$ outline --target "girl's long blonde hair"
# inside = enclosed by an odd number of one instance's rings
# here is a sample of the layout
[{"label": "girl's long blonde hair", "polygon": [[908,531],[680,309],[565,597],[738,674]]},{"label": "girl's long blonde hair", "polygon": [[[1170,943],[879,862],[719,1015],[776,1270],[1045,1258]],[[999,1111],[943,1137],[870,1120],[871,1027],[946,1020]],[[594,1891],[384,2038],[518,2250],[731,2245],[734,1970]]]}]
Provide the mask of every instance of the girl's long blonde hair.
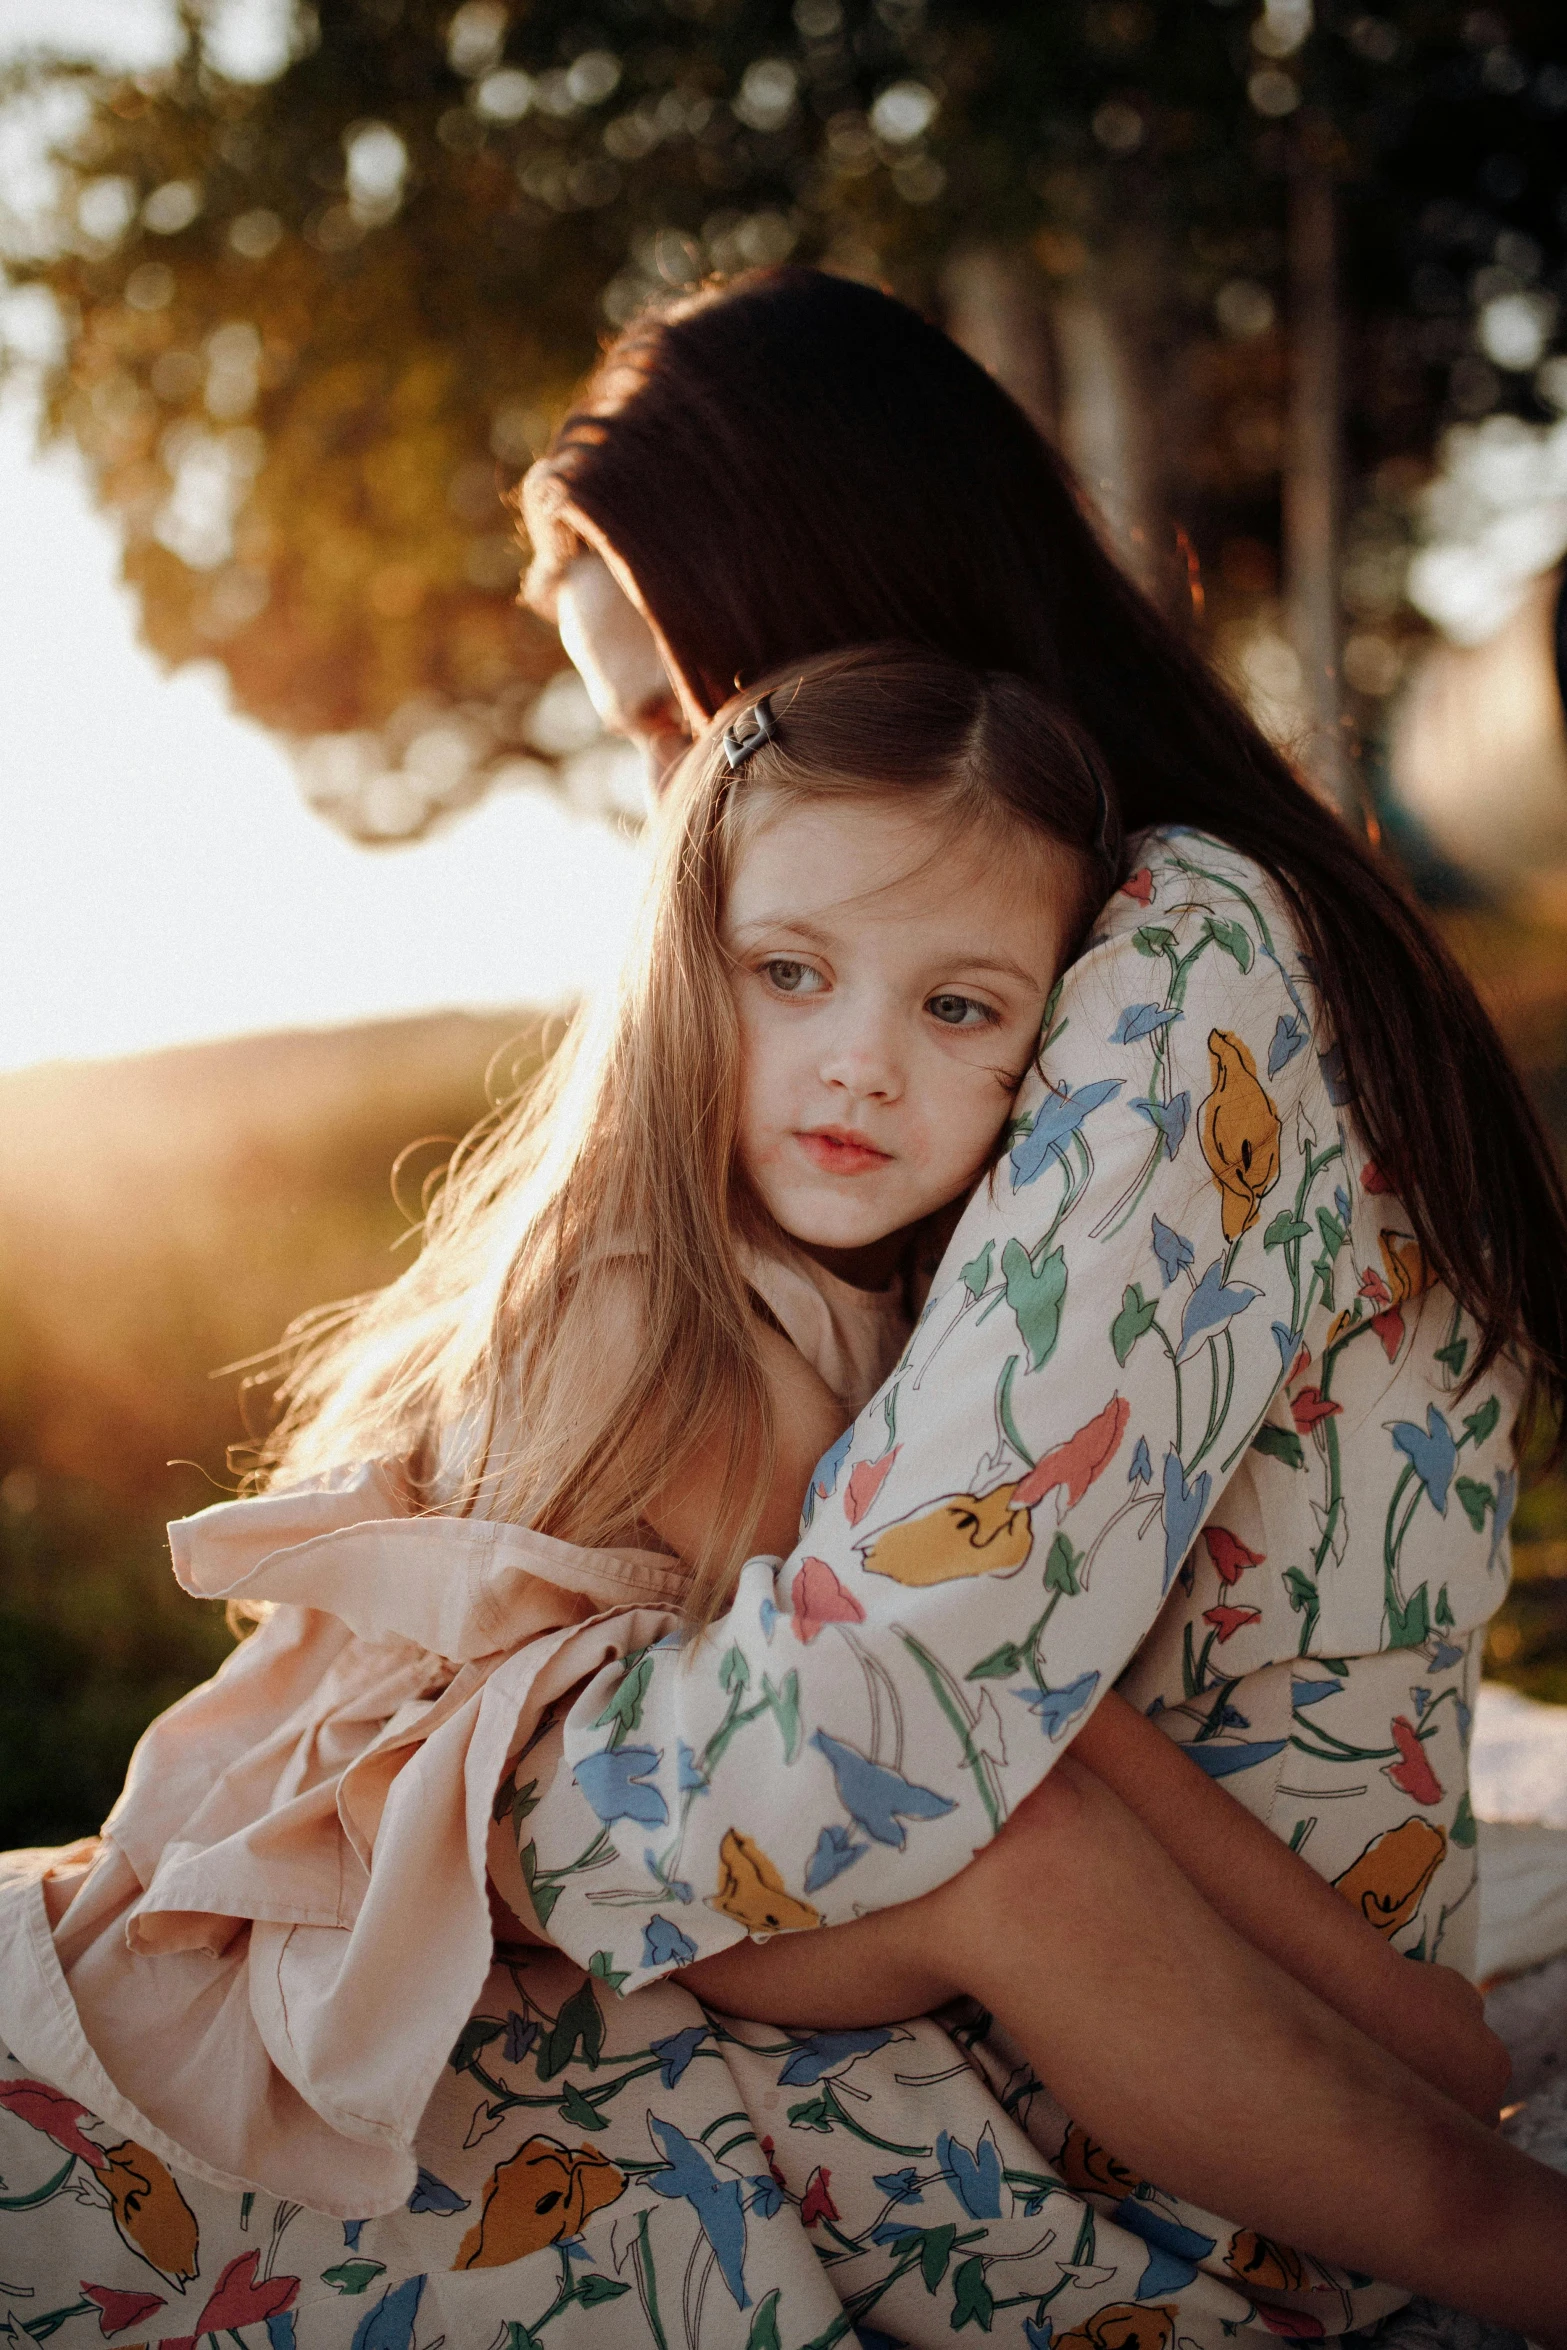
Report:
[{"label": "girl's long blonde hair", "polygon": [[[1049,883],[1073,892],[1079,923],[1106,892],[1119,863],[1119,836],[1100,761],[1079,730],[1020,678],[970,670],[934,653],[894,645],[825,656],[778,674],[720,712],[669,781],[640,924],[614,993],[582,1012],[530,1091],[461,1145],[424,1223],[419,1260],[391,1286],[297,1326],[279,1392],[283,1410],[262,1462],[268,1483],[291,1481],[372,1457],[395,1457],[421,1506],[500,1516],[591,1547],[635,1541],[639,1517],[688,1451],[716,1451],[732,1502],[690,1561],[689,1614],[703,1621],[718,1611],[745,1556],[768,1488],[775,1448],[742,1244],[786,1245],[740,1177],[736,1162],[740,1077],[738,1026],[721,926],[729,875],[751,817],[791,802],[852,794],[927,805],[938,834],[1016,856],[1020,841],[1046,851]],[[641,1322],[605,1373],[605,1322],[592,1268],[612,1258],[633,1277]],[[776,736],[733,770],[723,737],[764,691],[776,716]]]}]

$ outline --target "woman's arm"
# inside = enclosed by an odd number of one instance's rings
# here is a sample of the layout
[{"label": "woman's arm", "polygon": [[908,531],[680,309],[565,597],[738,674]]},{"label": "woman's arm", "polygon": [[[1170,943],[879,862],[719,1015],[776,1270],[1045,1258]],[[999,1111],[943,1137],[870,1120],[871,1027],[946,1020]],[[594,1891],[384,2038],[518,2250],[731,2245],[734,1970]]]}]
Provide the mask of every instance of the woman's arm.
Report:
[{"label": "woman's arm", "polygon": [[[596,1675],[563,1722],[563,1760],[528,1818],[528,1865],[553,1894],[550,1934],[585,1965],[604,1950],[632,1987],[756,1933],[823,1925],[909,1900],[956,1876],[1049,1771],[1148,1633],[1225,1481],[1275,1401],[1296,1344],[1321,1348],[1331,1316],[1325,1294],[1273,1232],[1333,1214],[1334,1187],[1357,1181],[1309,1029],[1309,998],[1284,907],[1255,870],[1202,842],[1189,861],[1164,844],[1066,979],[1043,1060],[1049,1081],[1030,1080],[1009,1154],[967,1207],[905,1358],[883,1393],[815,1467],[803,1533],[789,1559],[753,1558],[725,1615],[684,1652],[673,1643]],[[1278,1751],[1264,1743],[1231,1759],[1241,1769]]]}]

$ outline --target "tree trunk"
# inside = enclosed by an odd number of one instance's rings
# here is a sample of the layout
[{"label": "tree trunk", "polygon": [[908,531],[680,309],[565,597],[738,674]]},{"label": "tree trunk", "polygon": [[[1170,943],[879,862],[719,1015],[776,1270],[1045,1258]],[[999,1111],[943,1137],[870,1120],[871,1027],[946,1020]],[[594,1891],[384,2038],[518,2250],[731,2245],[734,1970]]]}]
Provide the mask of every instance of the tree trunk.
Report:
[{"label": "tree trunk", "polygon": [[1289,197],[1289,264],[1291,375],[1283,504],[1285,574],[1291,631],[1302,674],[1302,699],[1309,727],[1305,764],[1319,791],[1351,821],[1359,821],[1356,782],[1343,720],[1340,663],[1340,572],[1341,438],[1340,329],[1337,296],[1336,195],[1325,125],[1303,120],[1295,149]]}]

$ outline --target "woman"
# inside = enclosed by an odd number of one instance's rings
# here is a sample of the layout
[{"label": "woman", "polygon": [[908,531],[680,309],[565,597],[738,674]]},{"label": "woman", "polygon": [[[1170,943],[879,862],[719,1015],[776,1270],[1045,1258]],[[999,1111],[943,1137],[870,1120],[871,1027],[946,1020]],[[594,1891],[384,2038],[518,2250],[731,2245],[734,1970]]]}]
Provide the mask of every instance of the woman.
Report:
[{"label": "woman", "polygon": [[[1046,1808],[1044,1842],[1016,1844],[1017,1821],[1111,1679],[1408,1955],[1462,1961],[1471,1928],[1474,1832],[1463,1784],[1475,1633],[1503,1589],[1518,1348],[1551,1380],[1563,1364],[1563,1219],[1551,1165],[1474,1001],[1397,898],[1101,553],[1051,455],[988,379],[909,312],[862,287],[780,271],[701,300],[623,337],[526,492],[539,601],[553,597],[594,691],[650,742],[655,763],[743,677],[830,646],[898,635],[1038,679],[1100,743],[1128,828],[1194,826],[1216,839],[1156,838],[1064,987],[1004,1185],[969,1209],[902,1369],[815,1474],[807,1542],[780,1569],[761,1561],[696,1654],[609,1632],[504,1775],[490,1851],[513,1904],[569,1956],[503,1951],[423,2118],[407,2212],[333,2227],[286,2195],[234,2195],[221,2164],[182,2171],[66,2038],[13,2042],[49,2079],[0,2091],[16,2119],[66,2148],[68,2180],[4,2165],[33,2232],[74,2253],[87,2203],[123,2270],[94,2266],[80,2308],[141,2326],[177,2294],[181,2336],[255,2323],[299,2343],[531,2340],[547,2325],[588,2342],[940,2341],[965,2327],[1086,2350],[1342,2333],[1400,2299],[1161,2193],[1072,2123],[978,2017],[794,2034],[714,2023],[666,1973],[742,2007],[745,1967],[799,1946],[744,1937],[878,1912],[1022,1849],[1056,1880],[1020,1886],[1030,1949],[1084,2003],[1115,1939],[1073,1907],[1074,1806]],[[287,1597],[289,1542],[326,1552],[396,1505],[343,1486],[244,1519],[208,1585]],[[288,1920],[256,1914],[250,1958],[277,1955],[268,2014],[286,2039]],[[373,1778],[336,1806],[369,1839],[385,1792]],[[11,1962],[38,1966],[39,1911],[16,1910]],[[380,2036],[429,2036],[413,1984]],[[110,1828],[137,1867],[131,1807]]]}]

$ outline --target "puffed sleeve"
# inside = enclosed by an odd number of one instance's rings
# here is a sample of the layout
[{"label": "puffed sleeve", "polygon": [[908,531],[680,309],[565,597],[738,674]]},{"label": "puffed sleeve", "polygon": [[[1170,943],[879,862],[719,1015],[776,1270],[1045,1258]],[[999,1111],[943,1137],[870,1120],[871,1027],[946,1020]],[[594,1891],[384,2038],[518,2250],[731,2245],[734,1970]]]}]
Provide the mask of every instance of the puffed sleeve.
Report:
[{"label": "puffed sleeve", "polygon": [[1236,853],[1184,832],[1154,835],[1050,1006],[1041,1075],[1028,1081],[997,1172],[969,1203],[901,1364],[814,1474],[795,1552],[746,1564],[730,1609],[692,1648],[674,1639],[608,1666],[578,1694],[548,1767],[517,1804],[523,1873],[552,1940],[628,1990],[741,1937],[831,1923],[915,1897],[957,1874],[1046,1773],[1146,1635],[1185,1556],[1304,1345],[1320,1343],[1343,1152],[1334,1054],[1315,1022],[1308,975],[1281,893]]}]

